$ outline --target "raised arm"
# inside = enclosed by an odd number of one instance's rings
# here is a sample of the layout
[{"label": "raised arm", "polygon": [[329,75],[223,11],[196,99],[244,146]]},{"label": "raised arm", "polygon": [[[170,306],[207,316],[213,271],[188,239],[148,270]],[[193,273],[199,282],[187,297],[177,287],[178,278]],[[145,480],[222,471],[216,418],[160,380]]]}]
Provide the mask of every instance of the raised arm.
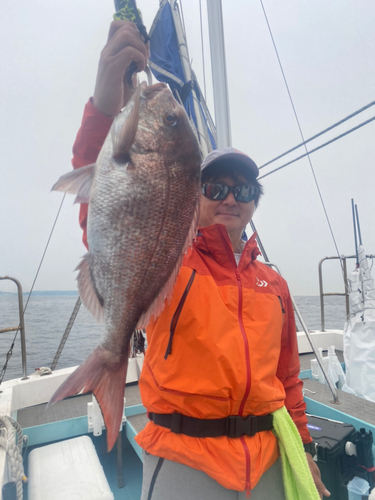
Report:
[{"label": "raised arm", "polygon": [[[144,44],[142,37],[133,23],[126,21],[115,21],[111,23],[107,42],[101,53],[95,87],[94,94],[85,107],[83,119],[74,144],[72,164],[75,169],[95,162],[110,128],[114,117],[128,101],[132,94],[132,90],[126,83],[124,86],[124,76],[129,65],[134,61],[139,71],[144,70],[149,56],[149,46]],[[81,204],[79,220],[83,233],[83,242],[88,248],[86,231],[88,204]]]}]

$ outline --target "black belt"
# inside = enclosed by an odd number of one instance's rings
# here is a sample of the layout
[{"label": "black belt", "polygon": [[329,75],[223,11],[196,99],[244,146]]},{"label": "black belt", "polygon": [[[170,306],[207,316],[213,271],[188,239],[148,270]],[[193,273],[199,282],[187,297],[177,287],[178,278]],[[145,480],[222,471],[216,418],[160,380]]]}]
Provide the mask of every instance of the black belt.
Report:
[{"label": "black belt", "polygon": [[244,435],[253,436],[258,432],[273,429],[273,415],[256,416],[252,415],[243,418],[239,416],[231,416],[219,419],[200,419],[186,416],[178,413],[168,414],[158,414],[149,412],[148,416],[151,421],[158,425],[165,427],[178,434],[184,434],[193,437],[212,437],[227,436],[231,438],[237,438]]}]

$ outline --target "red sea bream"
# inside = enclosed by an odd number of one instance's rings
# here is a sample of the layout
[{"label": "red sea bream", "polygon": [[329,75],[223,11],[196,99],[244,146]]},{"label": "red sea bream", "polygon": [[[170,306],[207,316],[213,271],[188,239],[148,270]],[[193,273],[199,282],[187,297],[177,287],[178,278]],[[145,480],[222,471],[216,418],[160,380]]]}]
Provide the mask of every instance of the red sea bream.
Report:
[{"label": "red sea bream", "polygon": [[129,344],[134,329],[144,327],[152,316],[157,316],[163,308],[166,300],[172,293],[175,280],[184,254],[193,240],[197,223],[200,176],[200,153],[198,143],[184,109],[175,99],[165,84],[159,83],[149,87],[141,84],[124,110],[116,117],[95,164],[78,169],[61,177],[52,189],[77,194],[76,202],[89,202],[87,233],[89,248],[78,267],[78,288],[83,302],[97,320],[105,323],[105,339],[85,361],[60,387],[51,399],[52,403],[77,393],[92,391],[100,405],[107,430],[108,449],[112,448],[116,440],[122,419],[124,390],[127,369]]}]

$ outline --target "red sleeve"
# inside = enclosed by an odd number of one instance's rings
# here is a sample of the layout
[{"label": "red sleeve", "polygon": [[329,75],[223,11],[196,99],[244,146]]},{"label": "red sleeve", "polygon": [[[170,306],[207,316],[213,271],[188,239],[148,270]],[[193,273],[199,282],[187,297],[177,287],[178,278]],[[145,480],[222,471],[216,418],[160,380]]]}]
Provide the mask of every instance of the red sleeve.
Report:
[{"label": "red sleeve", "polygon": [[291,417],[296,425],[304,443],[308,443],[312,441],[307,426],[308,421],[305,413],[306,407],[302,394],[303,382],[298,378],[300,370],[299,356],[296,332],[296,328],[292,301],[288,290],[285,291],[283,305],[285,312],[284,322],[282,334],[280,359],[277,371],[277,376],[283,384],[286,396],[285,401],[285,405]]},{"label": "red sleeve", "polygon": [[[113,121],[113,119],[104,115],[95,108],[90,99],[86,105],[84,111],[81,127],[78,132],[73,148],[73,155],[72,164],[74,169],[82,167],[90,164],[95,163]],[[84,245],[88,248],[86,228],[87,230],[87,220],[88,204],[81,204],[79,216],[79,223],[84,233],[82,238]]]}]

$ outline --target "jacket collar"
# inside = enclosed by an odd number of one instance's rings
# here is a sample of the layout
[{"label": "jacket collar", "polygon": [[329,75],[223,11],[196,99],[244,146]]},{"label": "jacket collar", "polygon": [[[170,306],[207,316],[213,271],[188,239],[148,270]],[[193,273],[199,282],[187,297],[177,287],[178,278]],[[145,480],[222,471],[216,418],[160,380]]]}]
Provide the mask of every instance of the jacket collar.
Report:
[{"label": "jacket collar", "polygon": [[[210,226],[198,229],[196,243],[196,247],[202,252],[211,254],[216,261],[221,265],[236,265],[231,242],[225,226],[221,224],[215,224]],[[240,272],[244,269],[261,254],[256,243],[256,233],[254,233],[245,245],[244,249],[242,253],[240,262],[238,267]]]}]

